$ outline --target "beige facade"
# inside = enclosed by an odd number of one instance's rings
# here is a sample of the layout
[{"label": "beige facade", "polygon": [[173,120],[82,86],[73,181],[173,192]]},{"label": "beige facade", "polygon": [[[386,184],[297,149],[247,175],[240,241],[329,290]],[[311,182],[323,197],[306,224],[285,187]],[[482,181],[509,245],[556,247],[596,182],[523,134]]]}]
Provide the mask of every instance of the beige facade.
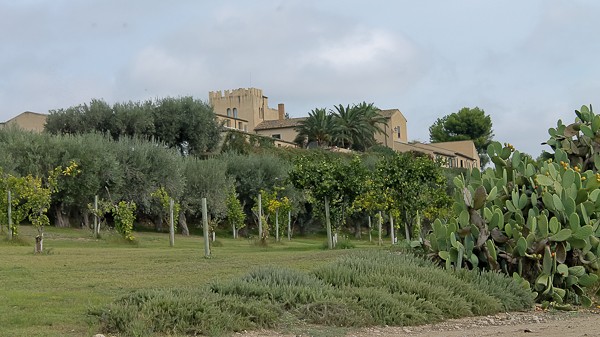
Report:
[{"label": "beige facade", "polygon": [[383,145],[399,152],[407,152],[414,151],[424,153],[429,155],[434,159],[442,161],[446,167],[471,168],[480,168],[480,159],[472,140],[426,144],[417,142],[413,143],[408,143],[407,127],[407,120],[401,112],[397,109],[389,109],[387,110],[381,110],[381,114],[387,119],[387,123],[382,126],[384,133],[380,133],[375,135],[376,140]]},{"label": "beige facade", "polygon": [[[468,141],[437,143],[426,144],[417,142],[413,143],[405,143],[397,142],[394,146],[394,150],[401,152],[418,152],[428,154],[433,159],[442,161],[442,162],[445,167],[456,168],[480,168],[480,158],[475,150],[475,154],[462,152],[456,149],[469,148],[469,142],[474,147],[473,141],[469,140]],[[461,144],[454,144],[456,143],[463,143]]]},{"label": "beige facade", "polygon": [[240,118],[236,118],[229,116],[217,114],[217,116],[216,114],[218,120],[223,122],[224,127],[228,129],[233,129],[247,132],[249,124],[248,120]]},{"label": "beige facade", "polygon": [[397,109],[390,109],[386,110],[381,110],[381,115],[387,119],[387,123],[380,126],[385,133],[376,133],[375,138],[377,142],[387,147],[394,149],[397,142],[402,143],[407,143],[407,121],[404,115]]},{"label": "beige facade", "polygon": [[294,144],[294,141],[298,133],[295,128],[299,126],[306,118],[293,118],[280,120],[264,121],[255,127],[254,131],[258,134],[277,139]]},{"label": "beige facade", "polygon": [[463,154],[466,158],[470,158],[471,160],[475,160],[478,168],[480,164],[480,160],[479,155],[472,140],[458,140],[460,141],[449,142],[435,143],[431,145],[433,145],[447,149],[455,152]]},{"label": "beige facade", "polygon": [[0,123],[0,127],[9,127],[13,126],[18,127],[24,130],[38,132],[43,132],[46,121],[47,116],[48,115],[29,111],[26,111],[10,119],[3,123]]},{"label": "beige facade", "polygon": [[297,146],[294,142],[297,133],[294,128],[302,118],[285,119],[285,104],[278,104],[277,110],[268,106],[268,97],[264,95],[262,89],[252,88],[238,88],[240,89],[209,92],[209,103],[212,107],[219,120],[224,122],[226,128],[234,129],[245,132],[261,135],[275,139],[276,146]]},{"label": "beige facade", "polygon": [[253,132],[256,125],[265,120],[274,120],[283,119],[278,109],[273,109],[268,106],[268,97],[263,95],[262,89],[252,88],[241,88],[239,89],[209,92],[209,103],[213,108],[219,119],[240,122],[241,120],[243,127],[239,129],[239,123],[235,123],[234,127],[232,122],[230,127],[248,132]]}]

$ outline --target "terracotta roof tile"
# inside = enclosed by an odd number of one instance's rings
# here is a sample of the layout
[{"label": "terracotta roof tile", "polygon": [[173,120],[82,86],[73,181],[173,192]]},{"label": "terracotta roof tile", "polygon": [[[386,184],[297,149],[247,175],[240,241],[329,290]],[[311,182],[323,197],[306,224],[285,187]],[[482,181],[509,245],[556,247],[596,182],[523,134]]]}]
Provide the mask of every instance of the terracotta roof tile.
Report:
[{"label": "terracotta roof tile", "polygon": [[386,118],[391,118],[394,114],[398,113],[400,117],[406,121],[408,120],[406,118],[399,109],[382,109],[384,110],[380,110],[380,115],[381,115]]},{"label": "terracotta roof tile", "polygon": [[396,142],[395,147],[402,152],[407,151],[430,152],[447,156],[454,157],[455,153],[451,151],[433,146],[429,144],[419,143],[404,143]]},{"label": "terracotta roof tile", "polygon": [[279,120],[267,120],[260,123],[253,130],[263,130],[272,129],[287,128],[299,126],[307,117],[302,117],[300,118],[294,118]]}]

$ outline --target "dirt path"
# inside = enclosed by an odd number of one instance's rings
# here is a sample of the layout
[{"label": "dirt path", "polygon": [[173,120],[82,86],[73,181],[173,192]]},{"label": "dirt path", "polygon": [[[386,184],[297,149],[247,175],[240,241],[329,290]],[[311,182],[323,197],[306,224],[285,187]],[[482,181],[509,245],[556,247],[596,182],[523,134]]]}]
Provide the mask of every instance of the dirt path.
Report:
[{"label": "dirt path", "polygon": [[560,312],[556,313],[542,312],[533,312],[529,313],[510,313],[479,317],[475,317],[451,320],[436,324],[414,327],[399,327],[371,328],[359,330],[346,335],[347,337],[370,336],[376,337],[401,336],[421,337],[428,336],[469,337],[492,336],[531,336],[558,337],[585,336],[600,336],[600,314],[592,312]]},{"label": "dirt path", "polygon": [[[572,312],[556,311],[535,311],[520,313],[506,313],[488,316],[474,317],[450,320],[443,322],[429,325],[405,327],[376,327],[357,329],[338,334],[324,333],[326,334],[317,333],[313,335],[335,335],[349,337],[414,337],[437,336],[460,337],[512,336],[535,337],[564,337],[587,336],[600,336],[600,313],[598,309]],[[304,337],[313,336],[312,333],[291,334],[279,333],[272,331],[255,331],[237,335],[252,337],[265,337],[269,336],[288,337]]]}]

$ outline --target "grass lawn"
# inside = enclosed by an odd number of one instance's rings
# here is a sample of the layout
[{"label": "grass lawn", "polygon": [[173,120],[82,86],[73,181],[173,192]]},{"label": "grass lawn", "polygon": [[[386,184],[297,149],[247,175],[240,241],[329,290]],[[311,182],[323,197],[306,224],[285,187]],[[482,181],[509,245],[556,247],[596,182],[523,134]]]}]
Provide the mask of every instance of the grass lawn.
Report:
[{"label": "grass lawn", "polygon": [[[146,233],[134,233],[138,244],[129,244],[121,241],[118,236],[105,234],[103,239],[93,239],[90,230],[47,228],[44,243],[45,254],[33,255],[33,238],[36,230],[28,226],[20,226],[20,236],[26,245],[17,245],[0,238],[0,336],[90,336],[99,332],[96,321],[87,316],[88,309],[107,304],[136,289],[151,289],[171,287],[188,287],[226,280],[243,275],[254,267],[266,265],[283,266],[300,270],[308,270],[324,264],[345,253],[341,250],[327,251],[321,249],[325,239],[294,239],[263,248],[246,239],[217,238],[220,245],[212,248],[213,257],[205,260],[202,236],[176,237],[175,247],[169,247],[168,234]],[[358,247],[376,247],[368,242],[361,242]]]}]

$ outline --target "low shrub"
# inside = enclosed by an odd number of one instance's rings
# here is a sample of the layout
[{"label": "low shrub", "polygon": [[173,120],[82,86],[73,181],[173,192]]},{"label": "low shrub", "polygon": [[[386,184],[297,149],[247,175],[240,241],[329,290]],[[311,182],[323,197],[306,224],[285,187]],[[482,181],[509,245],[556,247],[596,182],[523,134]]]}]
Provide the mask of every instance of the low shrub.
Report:
[{"label": "low shrub", "polygon": [[535,298],[535,294],[526,286],[525,287],[517,282],[513,282],[503,274],[498,272],[487,271],[467,270],[463,269],[455,272],[454,275],[462,280],[468,282],[473,286],[499,300],[502,306],[502,311],[517,311],[530,308]]},{"label": "low shrub", "polygon": [[352,249],[356,247],[354,243],[348,239],[344,239],[342,240],[341,240],[337,243],[335,248],[338,249]]},{"label": "low shrub", "polygon": [[377,251],[357,251],[339,258],[336,262],[316,269],[309,273],[271,266],[258,268],[244,276],[227,282],[218,282],[196,289],[145,290],[123,297],[107,307],[91,311],[101,322],[104,330],[129,335],[146,335],[154,332],[216,335],[225,332],[274,327],[280,324],[283,316],[314,324],[348,327],[352,326],[389,325],[399,326],[424,324],[461,316],[490,314],[506,310],[520,310],[531,308],[533,304],[533,295],[512,279],[496,273],[479,273],[471,271],[451,272],[435,266],[432,262],[412,255]]},{"label": "low shrub", "polygon": [[359,252],[340,259],[338,263],[323,267],[315,271],[315,275],[326,282],[335,286],[374,287],[386,289],[390,293],[403,293],[416,294],[421,298],[431,301],[444,312],[445,316],[453,318],[475,314],[486,314],[499,311],[502,307],[500,302],[482,290],[475,288],[444,270],[434,267],[431,262],[408,254],[393,254],[382,252]]},{"label": "low shrub", "polygon": [[[343,238],[345,239],[340,240],[335,244],[334,249],[352,249],[356,247],[356,245],[350,240],[346,238]],[[328,243],[329,242],[325,241],[321,244],[321,249],[326,250],[330,249],[329,248]]]},{"label": "low shrub", "polygon": [[207,287],[199,289],[171,290],[143,290],[123,297],[105,308],[92,310],[90,314],[96,316],[100,320],[103,330],[134,336],[146,336],[156,332],[176,332],[188,334],[203,334],[214,335],[229,331],[239,331],[252,329],[272,327],[281,315],[282,311],[278,306],[267,301],[256,300],[233,295],[225,296],[211,292]]},{"label": "low shrub", "polygon": [[[19,236],[14,236],[10,241],[6,236],[0,241],[8,245],[17,246],[30,246],[34,243],[31,242],[33,241],[26,238]],[[1,234],[6,235],[5,231],[0,233]]]}]

